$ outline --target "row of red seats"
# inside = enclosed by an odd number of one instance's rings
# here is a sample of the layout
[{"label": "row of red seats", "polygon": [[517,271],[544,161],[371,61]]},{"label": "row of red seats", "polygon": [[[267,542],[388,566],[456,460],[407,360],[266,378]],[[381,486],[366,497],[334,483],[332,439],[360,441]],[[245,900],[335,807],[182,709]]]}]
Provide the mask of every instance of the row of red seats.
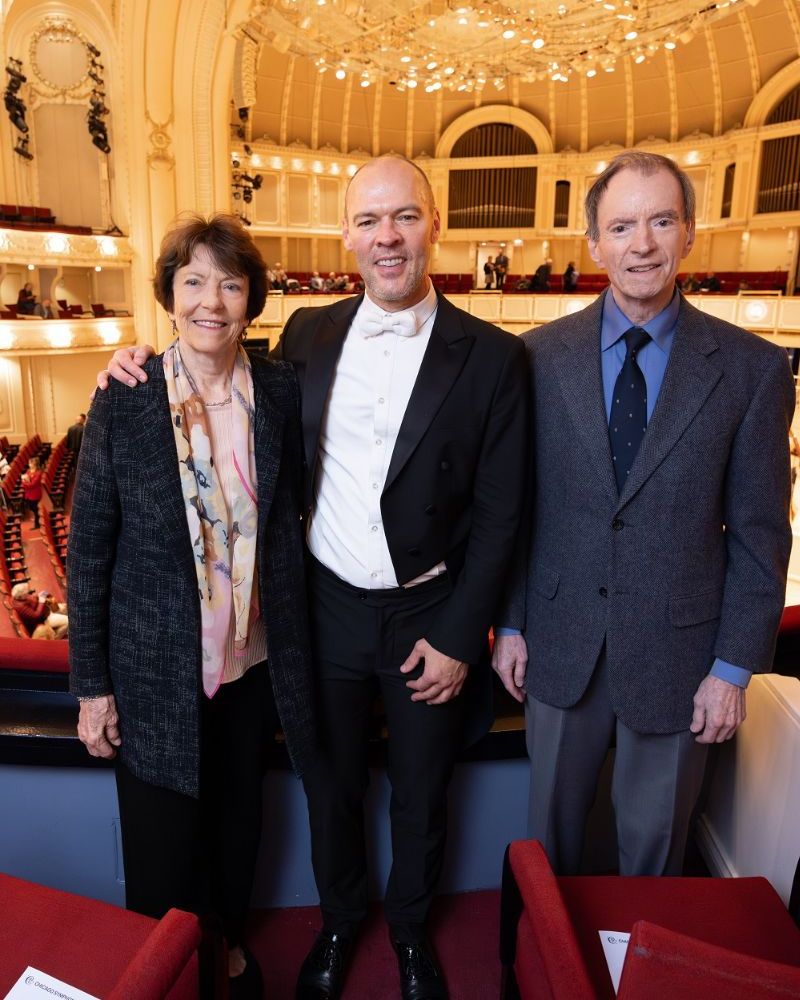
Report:
[{"label": "row of red seats", "polygon": [[[58,319],[68,319],[83,318],[87,311],[83,305],[69,305],[65,299],[58,299]],[[93,319],[116,315],[115,310],[106,308],[103,303],[91,303],[91,311]],[[21,319],[17,304],[6,303],[0,311],[0,319]]]},{"label": "row of red seats", "polygon": [[30,230],[40,230],[64,232],[73,234],[88,235],[92,233],[91,227],[65,225],[59,224],[49,208],[45,207],[5,204],[0,204],[0,226],[7,228]]},{"label": "row of red seats", "polygon": [[74,456],[66,444],[66,436],[56,444],[51,453],[43,474],[43,484],[56,510],[63,510],[66,494],[69,474],[74,460]]},{"label": "row of red seats", "polygon": [[43,511],[42,524],[42,540],[48,553],[53,568],[62,586],[66,584],[66,559],[69,529],[69,525],[65,514],[60,511],[49,511]]},{"label": "row of red seats", "polygon": [[21,520],[19,515],[0,510],[0,535],[2,539],[2,551],[0,555],[0,593],[4,605],[18,637],[26,639],[30,637],[28,631],[14,607],[11,596],[12,588],[19,583],[27,583],[29,579],[21,537]]},{"label": "row of red seats", "polygon": [[36,434],[20,447],[8,470],[2,484],[2,489],[6,505],[17,512],[21,511],[21,475],[27,468],[29,459],[35,456],[45,461],[50,452],[50,444],[42,441],[40,435]]}]

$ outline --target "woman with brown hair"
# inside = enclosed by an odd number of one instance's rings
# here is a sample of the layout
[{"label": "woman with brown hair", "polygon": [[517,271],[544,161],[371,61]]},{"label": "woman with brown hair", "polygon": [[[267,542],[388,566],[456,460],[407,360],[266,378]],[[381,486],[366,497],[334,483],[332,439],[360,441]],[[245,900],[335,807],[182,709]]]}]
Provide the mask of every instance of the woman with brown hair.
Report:
[{"label": "woman with brown hair", "polygon": [[96,396],[87,421],[78,467],[69,546],[71,688],[81,702],[78,733],[92,756],[115,757],[128,907],[158,917],[172,906],[220,913],[228,945],[231,997],[261,996],[261,975],[242,938],[260,836],[263,751],[280,722],[295,771],[306,770],[314,750],[300,511],[302,456],[298,387],[290,365],[248,356],[241,345],[246,325],[262,311],[267,291],[266,267],[253,241],[235,217],[219,215],[207,220],[195,215],[180,220],[163,239],[154,282],[156,298],[169,314],[176,337],[164,354],[147,361],[148,381],[133,392],[118,383]]}]

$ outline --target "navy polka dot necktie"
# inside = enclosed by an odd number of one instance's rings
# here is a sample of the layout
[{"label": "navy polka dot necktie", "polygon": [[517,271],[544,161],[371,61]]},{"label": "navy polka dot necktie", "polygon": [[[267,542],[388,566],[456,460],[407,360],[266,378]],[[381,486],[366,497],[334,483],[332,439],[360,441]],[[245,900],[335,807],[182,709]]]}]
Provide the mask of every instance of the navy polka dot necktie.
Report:
[{"label": "navy polka dot necktie", "polygon": [[645,432],[647,423],[647,388],[644,376],[636,360],[637,354],[652,338],[645,330],[634,326],[624,334],[627,350],[622,368],[615,383],[610,414],[609,431],[611,450],[618,490],[621,495]]}]

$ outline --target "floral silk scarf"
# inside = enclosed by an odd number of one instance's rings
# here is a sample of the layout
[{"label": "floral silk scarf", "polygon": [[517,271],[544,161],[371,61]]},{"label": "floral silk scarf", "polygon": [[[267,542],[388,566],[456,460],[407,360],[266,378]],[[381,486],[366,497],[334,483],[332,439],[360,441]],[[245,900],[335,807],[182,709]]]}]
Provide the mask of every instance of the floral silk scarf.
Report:
[{"label": "floral silk scarf", "polygon": [[253,383],[250,362],[244,350],[240,347],[234,364],[231,387],[233,466],[235,473],[229,486],[230,514],[230,533],[228,512],[211,451],[211,439],[206,411],[191,375],[182,362],[177,338],[163,355],[163,366],[179,463],[181,484],[198,582],[201,610],[202,672],[204,690],[209,699],[215,695],[223,676],[233,606],[235,631],[234,648],[237,656],[242,655],[246,647],[254,578],[257,532],[257,504],[255,484]]}]

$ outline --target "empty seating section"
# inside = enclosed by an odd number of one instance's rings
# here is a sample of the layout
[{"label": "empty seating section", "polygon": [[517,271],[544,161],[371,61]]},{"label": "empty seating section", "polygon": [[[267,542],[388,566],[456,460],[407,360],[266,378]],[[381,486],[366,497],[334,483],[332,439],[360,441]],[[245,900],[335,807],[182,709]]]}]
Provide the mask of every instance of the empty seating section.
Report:
[{"label": "empty seating section", "polygon": [[91,227],[58,224],[56,218],[48,207],[4,204],[0,204],[0,227],[29,230],[40,230],[55,231],[81,235],[91,235],[92,231]]},{"label": "empty seating section", "polygon": [[66,585],[66,559],[69,525],[65,514],[60,511],[49,511],[45,510],[42,519],[42,540],[48,553],[53,568],[62,586]]},{"label": "empty seating section", "polygon": [[73,452],[66,445],[66,436],[55,445],[44,469],[43,478],[43,484],[55,509],[63,510],[70,471],[74,462]]}]

